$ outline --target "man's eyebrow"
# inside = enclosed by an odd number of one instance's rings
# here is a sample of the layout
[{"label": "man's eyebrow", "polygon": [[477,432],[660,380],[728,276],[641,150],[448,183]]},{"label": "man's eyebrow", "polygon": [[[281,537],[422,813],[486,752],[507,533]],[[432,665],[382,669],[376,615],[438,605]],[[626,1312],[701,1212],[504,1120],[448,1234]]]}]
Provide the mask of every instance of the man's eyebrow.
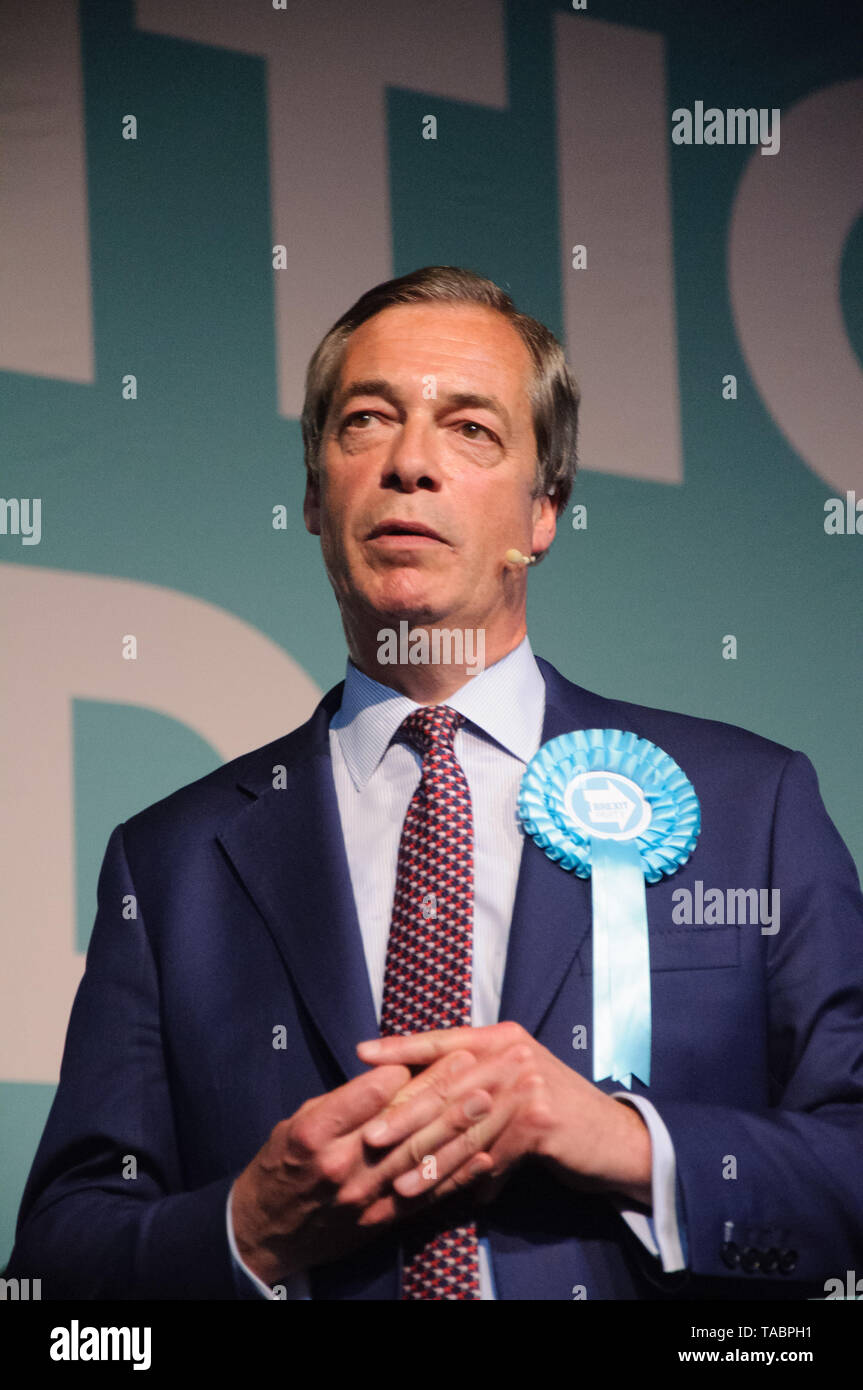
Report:
[{"label": "man's eyebrow", "polygon": [[[348,383],[337,395],[333,404],[334,415],[340,414],[349,400],[358,396],[378,396],[385,400],[395,408],[403,407],[404,403],[400,394],[386,379],[365,379]],[[502,402],[497,397],[471,392],[450,392],[437,398],[447,407],[455,409],[473,408],[490,410],[501,418],[507,429],[511,431],[511,423],[509,414]]]},{"label": "man's eyebrow", "polygon": [[347,383],[343,389],[337,393],[333,402],[333,415],[338,415],[349,400],[357,396],[378,396],[385,400],[395,408],[402,406],[403,402],[398,392],[384,379],[364,379]]}]

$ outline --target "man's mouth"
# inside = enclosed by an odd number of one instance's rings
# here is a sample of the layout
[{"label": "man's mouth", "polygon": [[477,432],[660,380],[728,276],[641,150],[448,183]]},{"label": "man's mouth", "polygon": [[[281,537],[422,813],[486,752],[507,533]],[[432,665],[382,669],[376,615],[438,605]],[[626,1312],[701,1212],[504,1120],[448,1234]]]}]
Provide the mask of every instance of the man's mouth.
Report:
[{"label": "man's mouth", "polygon": [[367,537],[368,541],[384,538],[409,538],[433,541],[445,543],[444,538],[432,528],[421,523],[408,520],[394,519],[380,523],[374,527]]}]

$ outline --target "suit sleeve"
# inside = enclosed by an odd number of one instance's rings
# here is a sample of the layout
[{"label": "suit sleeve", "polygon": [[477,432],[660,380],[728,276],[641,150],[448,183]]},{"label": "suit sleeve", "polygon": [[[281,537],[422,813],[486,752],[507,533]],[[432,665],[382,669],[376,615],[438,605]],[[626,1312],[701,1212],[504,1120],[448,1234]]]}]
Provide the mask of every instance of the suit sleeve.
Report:
[{"label": "suit sleeve", "polygon": [[186,1190],[176,1136],[172,1101],[160,1027],[160,998],[157,966],[124,851],[123,826],[117,827],[110,838],[99,878],[97,915],[87,955],[86,968],[73,1005],[56,1096],[24,1191],[8,1276],[42,1278],[43,1298],[142,1299],[236,1299],[237,1295],[225,1225],[226,1203],[235,1173],[195,1190]]},{"label": "suit sleeve", "polygon": [[821,802],[815,771],[806,756],[795,752],[788,760],[777,791],[771,846],[770,887],[780,890],[780,930],[764,938],[770,1085],[770,1103],[758,1112],[689,1101],[653,1101],[672,1139],[685,1211],[689,1266],[692,1274],[737,1279],[742,1285],[777,1279],[818,1283],[863,1266],[863,902],[853,860]]}]

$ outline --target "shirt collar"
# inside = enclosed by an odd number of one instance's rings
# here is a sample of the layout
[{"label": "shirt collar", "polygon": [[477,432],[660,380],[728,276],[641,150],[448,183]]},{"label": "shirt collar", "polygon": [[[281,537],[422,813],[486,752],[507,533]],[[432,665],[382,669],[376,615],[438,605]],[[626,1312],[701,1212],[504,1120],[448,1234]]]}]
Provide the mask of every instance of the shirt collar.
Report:
[{"label": "shirt collar", "polygon": [[[545,708],[545,682],[533,656],[528,636],[507,656],[468,680],[444,703],[462,713],[471,723],[526,765],[540,745]],[[419,704],[364,674],[348,658],[342,703],[330,722],[354,785],[361,791],[383,757],[401,723]]]}]

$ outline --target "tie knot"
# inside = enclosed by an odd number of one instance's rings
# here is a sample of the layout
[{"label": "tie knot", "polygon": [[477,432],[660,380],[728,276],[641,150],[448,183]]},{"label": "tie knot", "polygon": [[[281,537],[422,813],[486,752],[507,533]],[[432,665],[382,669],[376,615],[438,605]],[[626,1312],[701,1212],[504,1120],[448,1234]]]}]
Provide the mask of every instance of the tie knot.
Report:
[{"label": "tie knot", "polygon": [[464,722],[464,716],[454,709],[446,705],[427,705],[419,708],[407,716],[400,727],[401,734],[424,756],[431,750],[445,748],[452,750],[456,731]]}]

